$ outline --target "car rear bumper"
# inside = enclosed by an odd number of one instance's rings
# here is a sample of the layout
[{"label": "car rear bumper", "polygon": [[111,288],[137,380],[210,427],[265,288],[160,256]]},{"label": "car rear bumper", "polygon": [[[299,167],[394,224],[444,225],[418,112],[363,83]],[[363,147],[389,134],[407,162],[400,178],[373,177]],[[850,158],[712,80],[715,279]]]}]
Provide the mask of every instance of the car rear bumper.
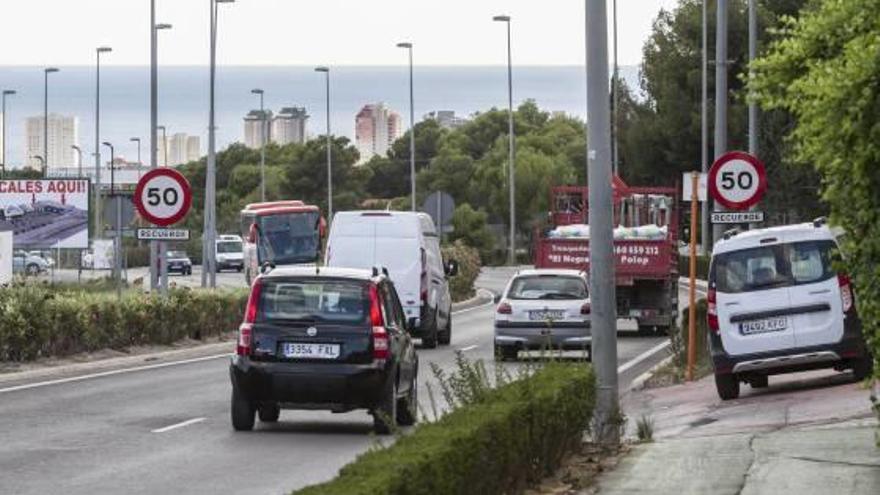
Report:
[{"label": "car rear bumper", "polygon": [[523,350],[555,349],[572,350],[591,349],[591,331],[589,322],[556,322],[549,326],[545,324],[534,322],[511,322],[497,321],[495,325],[495,334],[494,341],[496,346],[503,347],[513,347]]},{"label": "car rear bumper", "polygon": [[371,409],[379,402],[387,374],[384,368],[371,364],[287,363],[255,361],[234,355],[230,368],[230,375],[233,386],[252,402],[274,402],[281,403],[282,407],[294,409],[321,409],[341,412],[363,408]]},{"label": "car rear bumper", "polygon": [[178,273],[185,273],[191,270],[191,266],[181,265],[169,265],[167,269],[169,273],[173,272]]},{"label": "car rear bumper", "polygon": [[230,260],[221,262],[218,260],[217,265],[219,269],[239,269],[243,268],[244,264],[242,260]]}]

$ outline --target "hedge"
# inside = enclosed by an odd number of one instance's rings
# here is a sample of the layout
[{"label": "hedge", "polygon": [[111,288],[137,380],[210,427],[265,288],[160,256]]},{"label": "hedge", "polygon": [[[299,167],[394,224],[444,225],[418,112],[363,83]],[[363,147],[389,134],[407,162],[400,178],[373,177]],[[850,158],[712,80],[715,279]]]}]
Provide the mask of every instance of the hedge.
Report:
[{"label": "hedge", "polygon": [[460,241],[456,241],[455,243],[447,245],[442,248],[444,261],[453,259],[457,261],[459,265],[459,272],[457,276],[450,278],[450,291],[453,299],[455,302],[466,300],[474,296],[475,292],[474,283],[479,275],[481,268],[480,256],[478,250],[468,246]]},{"label": "hedge", "polygon": [[27,284],[0,289],[0,361],[25,361],[43,357],[59,357],[104,349],[122,349],[137,345],[158,344],[171,344],[184,338],[199,339],[212,336],[218,336],[236,329],[241,320],[246,302],[246,291],[214,291],[172,290],[168,297],[127,291],[120,302],[112,292],[55,289],[47,286]]},{"label": "hedge", "polygon": [[421,425],[411,434],[403,436],[388,448],[366,452],[342,469],[337,479],[294,492],[299,495],[401,495],[486,494],[519,493],[530,483],[538,481],[558,467],[564,457],[579,445],[591,419],[595,397],[595,384],[592,369],[584,364],[550,363],[533,375],[492,390],[483,401],[457,409],[435,422]]}]

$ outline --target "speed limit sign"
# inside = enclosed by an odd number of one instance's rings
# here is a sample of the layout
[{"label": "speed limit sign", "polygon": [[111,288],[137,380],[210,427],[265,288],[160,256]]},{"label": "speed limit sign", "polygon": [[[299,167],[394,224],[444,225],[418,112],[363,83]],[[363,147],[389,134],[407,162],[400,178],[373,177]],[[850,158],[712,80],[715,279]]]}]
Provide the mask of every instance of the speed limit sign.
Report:
[{"label": "speed limit sign", "polygon": [[755,205],[762,199],[767,187],[767,182],[765,166],[758,158],[745,152],[733,151],[723,155],[716,160],[709,172],[708,181],[709,193],[716,201],[728,209],[737,210],[745,210]]},{"label": "speed limit sign", "polygon": [[181,173],[171,168],[156,168],[147,173],[138,181],[133,200],[135,205],[142,218],[158,226],[169,226],[179,221],[186,215],[190,208],[192,200],[191,189],[189,183]]}]

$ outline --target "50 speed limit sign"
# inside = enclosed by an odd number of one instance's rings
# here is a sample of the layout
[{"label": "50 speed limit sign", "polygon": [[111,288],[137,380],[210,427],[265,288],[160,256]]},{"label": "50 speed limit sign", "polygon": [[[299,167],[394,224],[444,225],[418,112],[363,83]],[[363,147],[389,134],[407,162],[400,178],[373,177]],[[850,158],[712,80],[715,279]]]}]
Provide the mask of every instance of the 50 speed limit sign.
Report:
[{"label": "50 speed limit sign", "polygon": [[189,211],[192,200],[190,184],[182,174],[173,168],[157,168],[146,173],[138,182],[133,199],[135,206],[142,217],[149,222],[159,226],[169,226],[181,220]]},{"label": "50 speed limit sign", "polygon": [[763,163],[756,157],[745,152],[735,151],[724,154],[714,162],[708,176],[708,186],[710,195],[719,203],[725,207],[734,210],[745,210],[755,205],[762,199],[767,187],[766,169]]}]

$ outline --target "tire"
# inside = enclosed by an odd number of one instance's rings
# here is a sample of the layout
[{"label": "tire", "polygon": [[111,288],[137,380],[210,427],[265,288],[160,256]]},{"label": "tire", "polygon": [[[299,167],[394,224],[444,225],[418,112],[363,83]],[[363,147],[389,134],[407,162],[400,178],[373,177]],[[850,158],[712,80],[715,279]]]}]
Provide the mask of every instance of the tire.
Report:
[{"label": "tire", "polygon": [[852,372],[854,377],[857,381],[862,381],[871,376],[873,369],[873,359],[870,354],[866,353],[864,357],[858,359],[853,362]]},{"label": "tire", "polygon": [[733,400],[738,398],[740,393],[739,379],[733,374],[721,374],[715,373],[715,379],[716,387],[719,397],[723,400]]},{"label": "tire", "polygon": [[386,435],[391,434],[397,422],[397,406],[398,402],[397,393],[397,385],[395,377],[389,377],[383,389],[381,401],[373,411],[374,425],[374,433],[381,435]]},{"label": "tire", "polygon": [[422,346],[427,349],[435,349],[438,345],[438,337],[439,339],[437,324],[437,317],[435,312],[433,320],[430,326],[426,331],[426,335],[422,337]]},{"label": "tire", "polygon": [[444,331],[438,335],[438,341],[440,345],[447,346],[451,344],[452,328],[452,315],[450,311]]},{"label": "tire", "polygon": [[655,335],[655,326],[651,325],[644,325],[638,324],[638,335],[641,337],[649,337]]},{"label": "tire", "polygon": [[418,367],[416,366],[413,379],[411,385],[410,391],[405,398],[398,399],[397,408],[397,424],[401,426],[412,426],[417,422],[418,416],[418,396],[417,381]]},{"label": "tire", "polygon": [[26,267],[26,275],[29,276],[35,276],[39,275],[40,271],[40,269],[38,265],[34,264],[28,264]]},{"label": "tire", "polygon": [[239,393],[237,389],[233,387],[231,402],[231,419],[234,430],[239,431],[250,431],[254,428],[256,408],[253,403],[249,401]]},{"label": "tire", "polygon": [[243,267],[240,266],[236,269],[238,273],[241,273],[243,271]]},{"label": "tire", "polygon": [[261,405],[258,409],[258,415],[261,422],[269,423],[273,423],[277,422],[280,416],[280,406],[276,403],[272,403]]},{"label": "tire", "polygon": [[751,388],[756,389],[767,388],[769,385],[769,377],[766,375],[762,375],[751,378],[749,381]]},{"label": "tire", "polygon": [[496,345],[494,349],[496,358],[502,361],[516,361],[518,357],[518,349],[513,346],[500,346]]}]

